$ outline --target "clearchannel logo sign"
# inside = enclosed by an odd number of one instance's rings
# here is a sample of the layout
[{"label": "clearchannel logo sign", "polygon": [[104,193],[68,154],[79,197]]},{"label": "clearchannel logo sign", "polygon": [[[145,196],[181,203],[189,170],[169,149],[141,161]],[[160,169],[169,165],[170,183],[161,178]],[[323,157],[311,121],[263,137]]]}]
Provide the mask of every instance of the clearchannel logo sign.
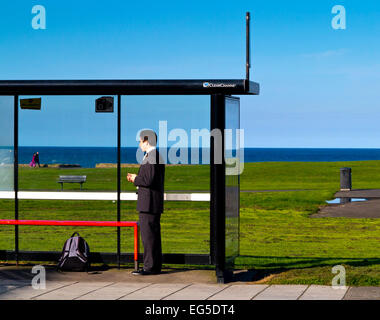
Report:
[{"label": "clearchannel logo sign", "polygon": [[205,82],[203,82],[203,87],[206,88],[212,88],[229,87],[236,87],[236,84],[217,83]]}]

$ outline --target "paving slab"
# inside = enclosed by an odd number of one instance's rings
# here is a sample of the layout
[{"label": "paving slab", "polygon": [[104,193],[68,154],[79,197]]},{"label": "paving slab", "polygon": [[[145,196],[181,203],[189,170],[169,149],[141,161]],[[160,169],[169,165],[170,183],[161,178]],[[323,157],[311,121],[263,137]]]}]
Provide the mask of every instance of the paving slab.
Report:
[{"label": "paving slab", "polygon": [[11,285],[0,285],[0,295],[4,293],[6,293],[14,289],[19,288],[19,286]]},{"label": "paving slab", "polygon": [[256,296],[255,295],[254,300],[296,300],[305,292],[308,287],[307,285],[271,285],[271,286],[264,290]]},{"label": "paving slab", "polygon": [[[106,266],[93,266],[89,272],[58,272],[55,265],[44,265],[46,273],[46,277],[47,281],[71,282],[111,282],[115,283],[120,282],[124,282],[129,283],[134,282],[157,283],[193,283],[216,284],[215,270],[196,270],[188,269],[164,268],[161,274],[157,275],[143,276],[137,276],[132,274],[133,268],[121,267],[120,269],[116,268],[110,268]],[[34,276],[31,272],[33,265],[30,264],[26,265],[0,265],[0,282],[3,280],[18,280],[23,279],[31,281]],[[249,279],[241,281],[249,281]]]},{"label": "paving slab", "polygon": [[312,218],[335,217],[358,218],[380,218],[380,189],[355,189],[357,190],[345,191],[340,191],[335,194],[335,198],[363,198],[369,201],[350,202],[343,204],[331,204],[327,206],[323,206],[316,214],[311,215]]},{"label": "paving slab", "polygon": [[31,271],[33,265],[0,265],[0,300],[10,299],[15,300],[31,299],[42,300],[68,300],[72,299],[89,300],[143,299],[186,300],[230,300],[263,299],[268,300],[287,299],[316,300],[343,299],[375,299],[380,300],[380,287],[353,287],[345,290],[333,288],[329,286],[321,286],[313,285],[309,287],[305,286],[253,284],[251,280],[253,276],[248,272],[235,272],[235,282],[227,284],[215,284],[215,270],[206,270],[166,269],[161,275],[143,276],[135,276],[131,274],[132,269],[128,268],[116,269],[99,268],[87,273],[69,272],[57,272],[55,266],[46,266],[47,288],[43,290],[32,289],[31,280],[34,276]]},{"label": "paving slab", "polygon": [[359,202],[354,202],[343,204],[337,205],[339,204],[332,204],[328,206],[321,208],[319,212],[312,215],[311,214],[311,218],[335,217],[356,218],[380,218],[380,200],[371,200],[367,201]]},{"label": "paving slab", "polygon": [[120,282],[132,283],[130,282],[153,283],[207,283],[212,284],[216,283],[215,270],[198,270],[164,269],[162,273],[158,275],[141,276],[132,274],[133,269],[129,268],[120,268],[122,269],[113,268],[102,270],[94,270],[96,271],[86,273],[82,272],[58,272],[53,268],[46,268],[46,275],[48,280],[65,281],[107,282],[111,282],[115,283]]},{"label": "paving slab", "polygon": [[172,294],[190,285],[188,284],[173,284],[175,283],[168,284],[164,284],[161,283],[157,284],[153,284],[149,286],[133,292],[120,299],[121,300],[159,300],[164,298],[171,294]]},{"label": "paving slab", "polygon": [[0,294],[0,300],[28,300],[38,296],[42,294],[42,295],[51,291],[67,286],[73,284],[71,283],[66,283],[50,281],[46,281],[46,288],[44,289],[34,289],[31,284],[30,282],[29,285],[28,285],[15,288]]},{"label": "paving slab", "polygon": [[94,291],[88,293],[75,300],[117,300],[135,291],[147,287],[152,283],[131,283],[119,282],[111,285],[100,288]]},{"label": "paving slab", "polygon": [[164,298],[163,300],[205,300],[215,294],[227,287],[229,285],[215,284],[217,285],[199,284],[192,284],[186,287],[181,290],[174,293]]},{"label": "paving slab", "polygon": [[4,294],[14,289],[31,285],[31,281],[25,280],[0,280],[0,301],[1,299],[1,294]]},{"label": "paving slab", "polygon": [[79,282],[61,287],[51,291],[45,294],[40,295],[34,298],[36,300],[73,300],[98,289],[112,284],[112,282],[97,282],[99,283],[91,282]]},{"label": "paving slab", "polygon": [[214,295],[208,298],[208,300],[250,300],[262,291],[266,289],[269,285],[229,285],[231,286],[225,288]]},{"label": "paving slab", "polygon": [[341,288],[335,289],[331,286],[325,286],[311,285],[302,295],[299,299],[300,300],[342,300],[346,293],[348,289],[349,288],[343,289]]},{"label": "paving slab", "polygon": [[31,285],[31,280],[18,280],[10,279],[8,280],[0,280],[0,286],[3,286],[12,285],[17,287],[22,286],[26,286]]},{"label": "paving slab", "polygon": [[28,281],[30,282],[34,276],[32,273],[25,270],[9,269],[2,267],[0,270],[0,282],[4,280],[13,280]]},{"label": "paving slab", "polygon": [[344,298],[344,300],[380,300],[380,287],[350,287]]}]

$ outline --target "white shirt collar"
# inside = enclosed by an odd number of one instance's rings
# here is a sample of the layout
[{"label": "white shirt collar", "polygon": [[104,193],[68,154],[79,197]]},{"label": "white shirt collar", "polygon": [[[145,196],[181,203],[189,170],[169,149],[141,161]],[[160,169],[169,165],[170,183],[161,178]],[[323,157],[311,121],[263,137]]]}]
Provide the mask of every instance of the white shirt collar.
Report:
[{"label": "white shirt collar", "polygon": [[147,157],[148,153],[157,148],[154,146],[150,146],[147,150],[145,154],[143,159],[145,159]]},{"label": "white shirt collar", "polygon": [[146,153],[148,153],[153,150],[157,148],[155,146],[151,146],[147,149]]}]

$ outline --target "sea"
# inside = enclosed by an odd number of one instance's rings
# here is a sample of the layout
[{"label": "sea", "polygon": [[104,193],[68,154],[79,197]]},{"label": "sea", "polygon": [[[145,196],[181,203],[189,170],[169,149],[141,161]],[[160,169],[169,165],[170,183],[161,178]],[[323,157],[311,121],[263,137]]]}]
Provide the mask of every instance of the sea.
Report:
[{"label": "sea", "polygon": [[[358,148],[352,149],[336,148],[338,149],[328,148],[245,148],[241,155],[245,163],[250,162],[323,162],[348,161],[373,160],[380,160],[380,149],[362,149]],[[19,146],[19,164],[28,164],[32,159],[33,153],[39,151],[40,164],[72,164],[79,165],[86,168],[93,168],[100,163],[117,163],[117,148],[111,147],[54,147],[38,146],[28,147]],[[196,153],[190,148],[186,150],[182,149],[176,153],[179,163],[198,164],[209,164],[209,149],[200,149],[198,158]],[[121,163],[137,164],[138,160],[136,147],[121,147]],[[12,163],[12,154],[8,148],[0,148],[0,166]],[[168,160],[172,159],[169,155]]]}]

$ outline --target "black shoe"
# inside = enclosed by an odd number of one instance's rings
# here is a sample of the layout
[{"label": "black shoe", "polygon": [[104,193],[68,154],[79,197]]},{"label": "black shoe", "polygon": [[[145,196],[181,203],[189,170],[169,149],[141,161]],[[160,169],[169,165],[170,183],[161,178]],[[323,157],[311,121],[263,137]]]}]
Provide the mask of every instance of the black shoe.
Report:
[{"label": "black shoe", "polygon": [[140,269],[138,270],[136,272],[136,270],[131,273],[134,275],[152,275],[157,274],[159,273],[148,271],[146,271],[142,269]]}]

